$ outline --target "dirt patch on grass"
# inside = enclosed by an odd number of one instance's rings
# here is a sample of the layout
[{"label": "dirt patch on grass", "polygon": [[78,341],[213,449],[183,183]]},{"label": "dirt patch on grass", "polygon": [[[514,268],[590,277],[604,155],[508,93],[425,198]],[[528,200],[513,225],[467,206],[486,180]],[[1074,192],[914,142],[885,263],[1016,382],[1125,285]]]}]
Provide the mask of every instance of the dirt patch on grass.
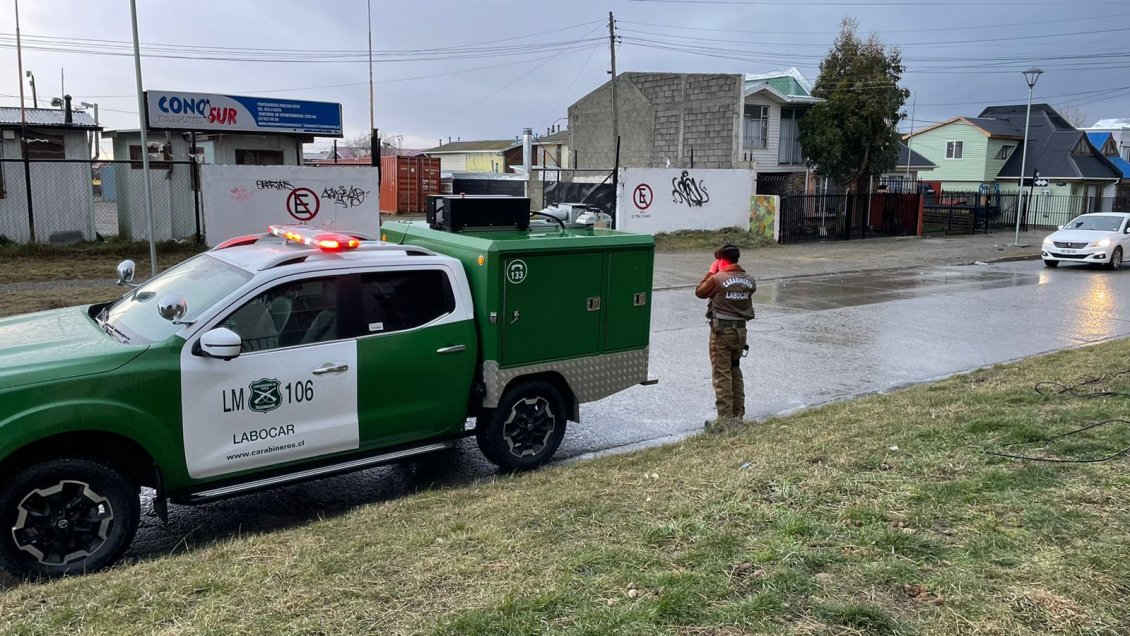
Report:
[{"label": "dirt patch on grass", "polygon": [[[148,243],[141,242],[109,241],[64,246],[43,244],[25,245],[0,245],[0,283],[12,283],[46,281],[62,281],[76,279],[114,279],[116,265],[122,260],[131,259],[135,261],[139,277],[148,275],[150,267]],[[159,270],[163,270],[203,250],[202,245],[169,242],[158,244],[157,249]]]},{"label": "dirt patch on grass", "polygon": [[777,245],[770,239],[755,235],[750,232],[732,229],[713,231],[693,230],[659,234],[655,236],[657,250],[674,251],[701,250],[705,249],[712,250],[726,243],[730,243],[744,249],[767,248]]}]

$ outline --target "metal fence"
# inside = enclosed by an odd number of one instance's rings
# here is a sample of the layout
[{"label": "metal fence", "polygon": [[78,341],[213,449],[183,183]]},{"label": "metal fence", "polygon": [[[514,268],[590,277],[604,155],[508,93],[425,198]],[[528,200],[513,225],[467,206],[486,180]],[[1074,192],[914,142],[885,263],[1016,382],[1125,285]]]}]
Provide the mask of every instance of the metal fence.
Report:
[{"label": "metal fence", "polygon": [[[119,236],[128,240],[142,240],[148,238],[148,219],[145,211],[144,174],[140,161],[38,160],[0,159],[0,239],[17,242],[70,242]],[[198,237],[200,233],[199,165],[190,161],[152,160],[150,164],[150,183],[155,235],[158,240]]]},{"label": "metal fence", "polygon": [[883,193],[789,196],[781,198],[780,219],[780,243],[790,243],[913,235],[918,234],[921,203],[921,196],[917,194]]},{"label": "metal fence", "polygon": [[1095,212],[1122,211],[1124,202],[1115,198],[1105,197],[1034,194],[1028,197],[1027,192],[1021,205],[1019,193],[990,193],[975,191],[939,191],[925,193],[923,217],[923,233],[929,235],[956,235],[1015,230],[1020,204],[1020,231],[1037,230],[1054,230],[1080,214]]}]

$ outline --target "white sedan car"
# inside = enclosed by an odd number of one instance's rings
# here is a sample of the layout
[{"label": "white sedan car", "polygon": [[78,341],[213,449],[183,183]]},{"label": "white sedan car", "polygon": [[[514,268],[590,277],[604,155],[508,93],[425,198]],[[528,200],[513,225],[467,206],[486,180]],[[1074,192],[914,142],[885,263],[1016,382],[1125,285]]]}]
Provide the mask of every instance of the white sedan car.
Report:
[{"label": "white sedan car", "polygon": [[1080,215],[1043,240],[1042,257],[1046,267],[1056,267],[1061,262],[1069,262],[1105,265],[1108,269],[1117,269],[1122,263],[1125,253],[1130,247],[1130,213],[1117,212],[1091,213]]}]

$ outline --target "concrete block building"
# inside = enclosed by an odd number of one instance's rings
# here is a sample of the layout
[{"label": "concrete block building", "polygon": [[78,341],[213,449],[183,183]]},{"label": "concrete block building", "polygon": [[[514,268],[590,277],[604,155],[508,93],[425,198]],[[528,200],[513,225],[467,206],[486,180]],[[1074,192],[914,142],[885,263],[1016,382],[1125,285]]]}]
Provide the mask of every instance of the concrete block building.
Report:
[{"label": "concrete block building", "polygon": [[[810,96],[811,85],[797,69],[757,75],[625,72],[616,78],[621,167],[753,168],[758,172],[758,193],[797,194],[805,192],[808,169],[799,139],[799,121],[810,107],[821,100]],[[615,163],[615,145],[612,133],[611,81],[580,99],[568,109],[570,146],[575,152],[578,169],[610,169]]]}]

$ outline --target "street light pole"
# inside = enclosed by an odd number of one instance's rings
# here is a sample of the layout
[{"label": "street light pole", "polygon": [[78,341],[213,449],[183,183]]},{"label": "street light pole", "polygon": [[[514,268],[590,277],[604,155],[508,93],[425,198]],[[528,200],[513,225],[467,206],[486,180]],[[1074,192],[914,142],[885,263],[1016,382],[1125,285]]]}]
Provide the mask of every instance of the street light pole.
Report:
[{"label": "street light pole", "polygon": [[148,119],[146,111],[146,102],[143,88],[136,5],[136,0],[130,0],[136,87],[140,121],[141,156],[142,160],[144,200],[147,219],[149,247],[151,266],[151,274],[154,278],[157,274],[157,261],[155,235],[155,225],[152,204],[152,195],[150,179],[149,152],[147,137],[147,131]]},{"label": "street light pole", "polygon": [[1041,69],[1033,67],[1023,72],[1029,91],[1022,152],[1022,161],[1018,185],[1019,190],[1014,242],[1014,246],[1021,246],[1019,242],[1019,234],[1024,201],[1024,179],[1026,171],[1026,158],[1028,145],[1030,118],[1033,90],[1038,78],[1044,73]]}]

